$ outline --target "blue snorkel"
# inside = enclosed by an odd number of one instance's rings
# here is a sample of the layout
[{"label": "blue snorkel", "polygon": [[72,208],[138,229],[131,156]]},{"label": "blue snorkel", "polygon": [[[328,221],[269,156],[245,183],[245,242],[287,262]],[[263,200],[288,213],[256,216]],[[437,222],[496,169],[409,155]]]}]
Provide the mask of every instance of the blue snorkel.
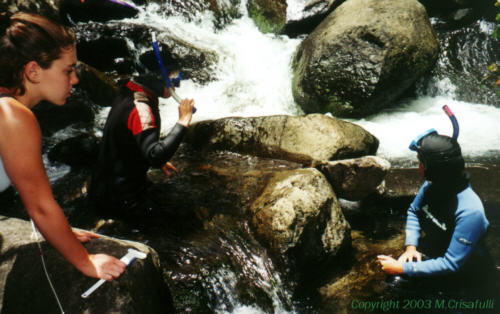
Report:
[{"label": "blue snorkel", "polygon": [[447,105],[444,105],[442,108],[445,112],[451,121],[453,128],[453,133],[452,138],[457,139],[459,134],[459,127],[458,122],[455,116],[451,110]]},{"label": "blue snorkel", "polygon": [[[457,140],[459,133],[459,127],[458,122],[455,116],[451,110],[446,104],[442,108],[443,110],[449,118],[452,124],[453,128],[453,133],[452,138],[456,140]],[[409,147],[410,150],[414,151],[418,151],[419,144],[420,140],[428,135],[433,133],[438,134],[436,130],[433,128],[426,131],[418,136],[413,140],[412,141]]]},{"label": "blue snorkel", "polygon": [[[180,104],[181,98],[178,96],[173,87],[180,87],[180,81],[182,80],[183,72],[179,72],[177,77],[171,79],[168,74],[163,63],[162,58],[160,52],[158,41],[156,39],[156,35],[153,31],[152,36],[152,42],[153,50],[161,72],[165,85],[168,89],[172,97]],[[196,113],[196,108],[193,106],[193,113]]]}]

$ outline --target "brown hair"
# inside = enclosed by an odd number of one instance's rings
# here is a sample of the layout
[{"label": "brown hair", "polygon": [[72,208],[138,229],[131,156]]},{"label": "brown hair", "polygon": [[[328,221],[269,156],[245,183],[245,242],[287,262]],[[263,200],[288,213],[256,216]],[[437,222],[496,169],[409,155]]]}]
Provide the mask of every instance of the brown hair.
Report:
[{"label": "brown hair", "polygon": [[39,15],[20,12],[11,16],[7,13],[0,13],[0,86],[7,88],[15,94],[23,95],[26,92],[23,83],[24,74],[23,73],[25,65],[31,61],[36,61],[42,68],[46,69],[50,67],[53,61],[60,57],[62,50],[75,44],[75,36],[73,32],[70,28],[56,23],[46,18]]}]

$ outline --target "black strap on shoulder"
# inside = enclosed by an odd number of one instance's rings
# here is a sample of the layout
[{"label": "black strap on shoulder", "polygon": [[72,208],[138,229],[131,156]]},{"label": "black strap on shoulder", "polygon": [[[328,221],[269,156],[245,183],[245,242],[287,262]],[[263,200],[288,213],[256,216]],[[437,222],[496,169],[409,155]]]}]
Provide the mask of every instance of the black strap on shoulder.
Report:
[{"label": "black strap on shoulder", "polygon": [[10,97],[14,98],[14,97],[8,94],[6,94],[0,93],[0,98],[6,97]]}]

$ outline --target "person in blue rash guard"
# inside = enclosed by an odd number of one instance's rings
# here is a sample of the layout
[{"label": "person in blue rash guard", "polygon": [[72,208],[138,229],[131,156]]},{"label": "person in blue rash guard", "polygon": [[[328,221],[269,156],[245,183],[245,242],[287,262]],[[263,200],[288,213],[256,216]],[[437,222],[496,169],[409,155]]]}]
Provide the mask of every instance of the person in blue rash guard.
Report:
[{"label": "person in blue rash guard", "polygon": [[[440,281],[450,283],[464,283],[463,276],[475,276],[479,270],[483,270],[492,265],[488,255],[483,246],[483,239],[489,225],[481,200],[470,186],[468,173],[464,171],[464,160],[461,153],[461,149],[456,139],[438,134],[434,131],[418,139],[410,148],[418,153],[420,171],[426,180],[408,209],[407,213],[405,251],[397,260],[389,256],[381,255],[377,256],[384,272],[394,275],[402,275],[406,278],[451,279]],[[437,280],[431,285],[436,286]]]},{"label": "person in blue rash guard", "polygon": [[158,97],[169,98],[170,94],[162,80],[153,75],[145,75],[131,79],[113,103],[103,131],[103,137],[98,157],[98,161],[93,172],[89,190],[89,197],[93,205],[103,213],[118,217],[131,217],[138,218],[153,213],[157,206],[148,193],[149,182],[145,176],[150,167],[161,168],[167,175],[176,170],[168,161],[174,154],[180,144],[191,121],[194,101],[189,99],[182,100],[178,108],[180,118],[164,139],[160,140],[161,120],[158,103]]}]

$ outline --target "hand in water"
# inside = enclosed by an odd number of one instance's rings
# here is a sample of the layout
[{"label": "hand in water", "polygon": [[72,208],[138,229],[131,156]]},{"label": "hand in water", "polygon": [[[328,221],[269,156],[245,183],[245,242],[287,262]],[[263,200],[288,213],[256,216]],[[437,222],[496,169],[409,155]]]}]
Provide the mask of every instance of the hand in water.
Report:
[{"label": "hand in water", "polygon": [[378,255],[377,258],[382,267],[382,270],[387,273],[394,275],[402,274],[403,272],[403,264],[390,256],[384,255]]},{"label": "hand in water", "polygon": [[164,173],[167,177],[171,175],[173,173],[170,171],[177,172],[177,168],[174,166],[169,162],[166,162],[161,168]]}]

